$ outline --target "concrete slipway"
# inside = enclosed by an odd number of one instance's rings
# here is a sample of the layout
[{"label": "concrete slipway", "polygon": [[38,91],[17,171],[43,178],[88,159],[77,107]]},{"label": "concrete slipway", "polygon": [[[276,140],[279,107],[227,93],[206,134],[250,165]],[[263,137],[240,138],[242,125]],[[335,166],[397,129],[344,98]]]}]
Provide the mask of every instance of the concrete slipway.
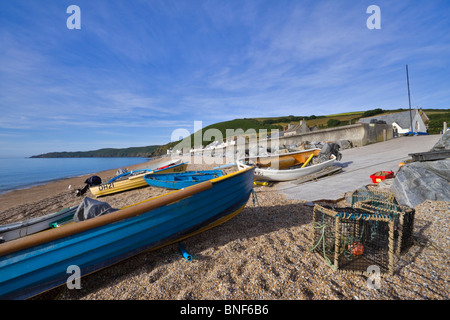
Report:
[{"label": "concrete slipway", "polygon": [[373,183],[370,176],[378,171],[387,171],[391,170],[397,172],[399,163],[412,158],[407,154],[429,151],[436,143],[440,139],[441,135],[424,135],[420,136],[411,136],[401,137],[382,142],[345,150],[341,150],[342,158],[340,162],[336,162],[334,166],[339,166],[344,169],[340,172],[333,175],[320,178],[316,181],[312,181],[300,184],[295,184],[295,181],[277,183],[276,188],[278,192],[286,196],[286,198],[299,200],[314,201],[323,199],[334,200],[342,198],[345,192],[349,192]]}]

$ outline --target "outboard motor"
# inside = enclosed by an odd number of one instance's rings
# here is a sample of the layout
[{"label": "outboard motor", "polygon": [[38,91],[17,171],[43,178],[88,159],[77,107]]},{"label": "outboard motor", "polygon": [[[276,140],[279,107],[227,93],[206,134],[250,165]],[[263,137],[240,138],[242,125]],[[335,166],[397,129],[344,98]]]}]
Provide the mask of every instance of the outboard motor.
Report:
[{"label": "outboard motor", "polygon": [[97,176],[92,176],[87,179],[86,179],[85,183],[86,185],[81,189],[76,189],[75,193],[76,193],[77,196],[81,196],[85,194],[89,188],[93,186],[100,185],[102,182],[101,178]]}]

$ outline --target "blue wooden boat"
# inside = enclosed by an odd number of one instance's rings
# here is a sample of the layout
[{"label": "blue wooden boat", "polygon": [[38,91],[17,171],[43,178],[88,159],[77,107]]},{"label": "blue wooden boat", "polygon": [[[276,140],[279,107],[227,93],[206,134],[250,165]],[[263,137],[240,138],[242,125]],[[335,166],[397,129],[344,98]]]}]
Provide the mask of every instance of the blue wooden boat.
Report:
[{"label": "blue wooden boat", "polygon": [[149,186],[157,187],[161,187],[171,189],[180,189],[184,188],[209,180],[225,175],[222,170],[209,170],[207,171],[189,171],[177,173],[157,174],[152,174],[152,173],[144,175],[144,179]]},{"label": "blue wooden boat", "polygon": [[180,190],[170,192],[98,217],[52,229],[0,244],[0,299],[25,299],[41,293],[52,288],[66,284],[72,276],[72,266],[79,266],[81,277],[121,261],[144,251],[158,248],[181,240],[221,224],[235,216],[245,207],[253,187],[254,168],[239,171]]}]

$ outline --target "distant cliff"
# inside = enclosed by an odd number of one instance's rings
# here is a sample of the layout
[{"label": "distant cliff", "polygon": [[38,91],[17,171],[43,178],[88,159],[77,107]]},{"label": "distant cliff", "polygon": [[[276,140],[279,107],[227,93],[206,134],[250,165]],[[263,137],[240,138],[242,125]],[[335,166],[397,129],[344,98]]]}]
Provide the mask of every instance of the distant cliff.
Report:
[{"label": "distant cliff", "polygon": [[89,151],[65,152],[54,152],[38,155],[31,156],[31,158],[77,158],[100,157],[151,157],[156,149],[161,146],[157,145],[141,147],[133,147],[120,149],[110,148],[106,148],[97,150]]}]

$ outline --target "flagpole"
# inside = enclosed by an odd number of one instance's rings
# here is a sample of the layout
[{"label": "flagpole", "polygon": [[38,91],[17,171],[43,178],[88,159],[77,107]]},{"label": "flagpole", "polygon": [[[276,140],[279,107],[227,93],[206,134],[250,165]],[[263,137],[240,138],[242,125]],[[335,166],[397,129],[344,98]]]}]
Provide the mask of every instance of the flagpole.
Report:
[{"label": "flagpole", "polygon": [[413,132],[412,117],[411,105],[410,92],[409,80],[408,65],[406,65],[407,84],[408,90],[409,107],[410,119],[410,126],[411,132]]}]

